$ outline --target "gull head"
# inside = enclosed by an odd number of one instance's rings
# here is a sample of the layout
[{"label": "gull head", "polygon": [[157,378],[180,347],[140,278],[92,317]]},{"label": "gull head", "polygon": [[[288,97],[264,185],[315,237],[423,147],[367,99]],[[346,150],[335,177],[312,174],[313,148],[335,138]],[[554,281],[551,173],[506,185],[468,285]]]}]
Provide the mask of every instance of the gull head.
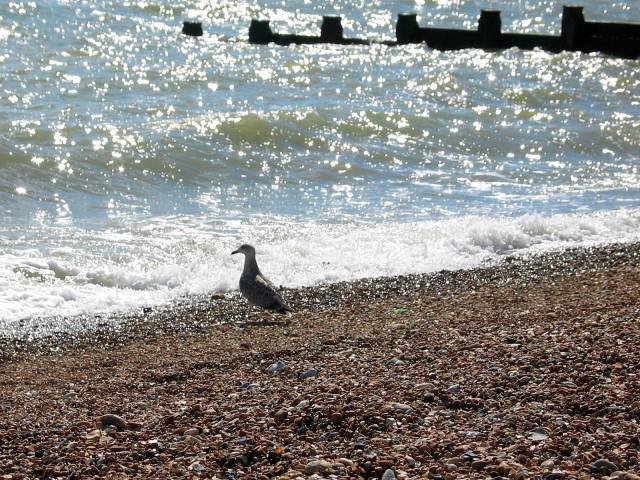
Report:
[{"label": "gull head", "polygon": [[234,254],[241,253],[247,256],[254,256],[255,258],[255,248],[252,246],[248,244],[243,244],[236,250],[231,253],[232,255]]}]

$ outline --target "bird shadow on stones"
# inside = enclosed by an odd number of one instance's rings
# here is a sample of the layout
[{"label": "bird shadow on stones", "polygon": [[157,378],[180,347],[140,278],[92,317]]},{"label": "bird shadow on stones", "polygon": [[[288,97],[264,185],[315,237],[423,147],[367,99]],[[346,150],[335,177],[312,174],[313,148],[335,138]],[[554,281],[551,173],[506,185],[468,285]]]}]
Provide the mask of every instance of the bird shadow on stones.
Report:
[{"label": "bird shadow on stones", "polygon": [[237,325],[243,327],[262,327],[279,326],[286,327],[290,325],[290,321],[287,319],[280,320],[272,319],[247,319],[238,323]]},{"label": "bird shadow on stones", "polygon": [[240,318],[233,322],[234,325],[241,328],[252,327],[270,327],[275,326],[288,327],[290,324],[290,314],[280,314],[268,312],[257,312],[252,310],[250,306],[247,306],[240,314]]}]

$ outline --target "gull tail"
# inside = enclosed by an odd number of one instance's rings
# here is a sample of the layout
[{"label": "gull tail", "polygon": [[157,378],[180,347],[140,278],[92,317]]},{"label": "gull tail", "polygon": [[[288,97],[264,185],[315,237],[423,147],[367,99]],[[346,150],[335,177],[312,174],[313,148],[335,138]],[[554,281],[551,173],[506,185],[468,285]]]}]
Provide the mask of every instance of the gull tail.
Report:
[{"label": "gull tail", "polygon": [[277,309],[276,307],[276,312],[284,315],[289,316],[293,313],[292,312],[291,308],[286,305],[279,305]]}]

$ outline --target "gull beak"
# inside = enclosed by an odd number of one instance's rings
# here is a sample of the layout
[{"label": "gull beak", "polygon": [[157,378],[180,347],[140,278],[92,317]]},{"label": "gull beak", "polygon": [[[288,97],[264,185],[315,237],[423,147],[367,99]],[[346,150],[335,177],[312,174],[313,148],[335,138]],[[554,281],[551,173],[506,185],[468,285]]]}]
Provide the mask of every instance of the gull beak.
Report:
[{"label": "gull beak", "polygon": [[231,255],[239,253],[239,250],[236,250],[230,253],[233,254]]}]

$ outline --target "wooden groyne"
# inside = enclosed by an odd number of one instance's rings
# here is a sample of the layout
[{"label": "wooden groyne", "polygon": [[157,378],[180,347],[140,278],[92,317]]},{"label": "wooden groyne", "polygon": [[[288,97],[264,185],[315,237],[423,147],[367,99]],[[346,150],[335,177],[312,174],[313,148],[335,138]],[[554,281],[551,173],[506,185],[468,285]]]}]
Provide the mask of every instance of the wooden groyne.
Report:
[{"label": "wooden groyne", "polygon": [[568,51],[599,52],[626,57],[640,57],[640,24],[622,23],[589,22],[585,20],[582,6],[564,6],[563,10],[560,36],[534,34],[502,33],[500,10],[481,10],[477,31],[470,31],[430,27],[422,28],[417,24],[416,14],[399,14],[396,26],[396,36],[398,44],[417,43],[425,42],[430,47],[441,50],[452,50],[468,48],[499,49],[513,48],[528,49],[539,48],[552,52]]},{"label": "wooden groyne", "polygon": [[270,29],[270,20],[252,20],[249,29],[249,39],[250,43],[259,44],[265,44],[274,43],[278,45],[285,46],[293,44],[311,44],[328,43],[352,45],[369,45],[371,42],[367,40],[352,38],[344,38],[343,33],[343,29],[340,16],[323,16],[322,20],[320,36],[311,36],[291,34],[283,34],[275,33]]},{"label": "wooden groyne", "polygon": [[203,35],[202,23],[195,21],[184,21],[183,24],[182,33],[188,36],[198,37]]},{"label": "wooden groyne", "polygon": [[568,51],[597,52],[628,58],[640,58],[640,24],[634,23],[592,22],[586,21],[582,6],[564,6],[561,21],[561,32],[560,36],[520,33],[502,33],[501,11],[497,10],[482,10],[478,22],[477,30],[468,30],[428,27],[419,27],[416,13],[406,13],[398,15],[396,26],[396,41],[377,41],[353,38],[344,38],[340,16],[323,16],[320,36],[312,36],[274,33],[271,29],[269,20],[252,20],[249,30],[249,42],[256,44],[268,44],[273,43],[278,45],[330,43],[352,45],[368,45],[374,43],[381,43],[389,45],[401,45],[415,43],[424,43],[431,48],[442,50],[454,50],[472,48],[492,50],[513,48],[528,49],[538,48],[552,52]]}]

